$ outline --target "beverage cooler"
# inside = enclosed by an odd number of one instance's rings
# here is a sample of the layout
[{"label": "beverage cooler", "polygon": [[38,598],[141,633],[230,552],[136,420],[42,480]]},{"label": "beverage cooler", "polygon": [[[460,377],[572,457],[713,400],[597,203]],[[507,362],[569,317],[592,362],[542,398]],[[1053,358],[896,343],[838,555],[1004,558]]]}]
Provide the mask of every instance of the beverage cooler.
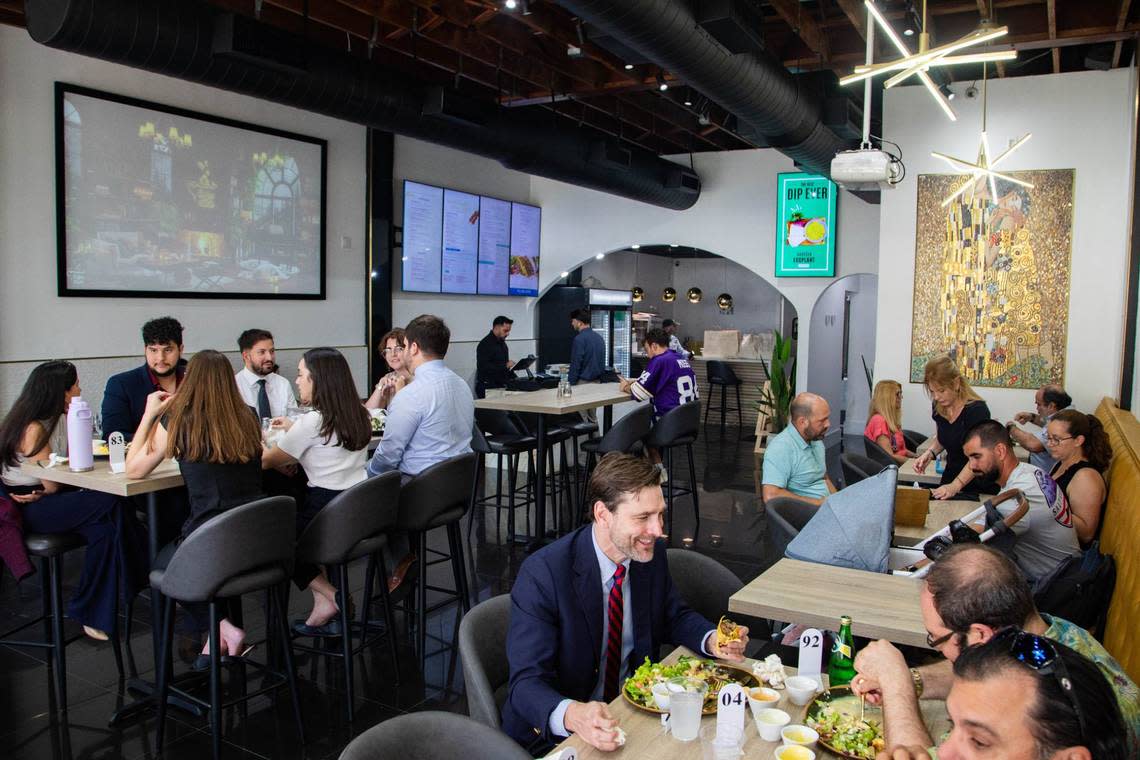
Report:
[{"label": "beverage cooler", "polygon": [[629,290],[590,289],[574,286],[556,286],[544,295],[538,304],[539,320],[538,361],[542,370],[552,364],[569,363],[572,340],[575,334],[570,325],[570,312],[580,307],[591,310],[591,328],[600,334],[606,345],[606,364],[625,377],[629,377],[632,340],[632,296]]}]

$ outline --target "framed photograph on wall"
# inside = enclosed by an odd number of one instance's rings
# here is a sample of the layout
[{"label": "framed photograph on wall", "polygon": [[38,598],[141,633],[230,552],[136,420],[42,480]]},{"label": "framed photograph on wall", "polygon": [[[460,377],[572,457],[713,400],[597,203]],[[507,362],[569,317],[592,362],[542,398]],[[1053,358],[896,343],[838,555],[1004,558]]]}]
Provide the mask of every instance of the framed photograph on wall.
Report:
[{"label": "framed photograph on wall", "polygon": [[327,141],[320,139],[56,82],[56,146],[58,290],[59,296],[306,299],[325,299],[325,249]]},{"label": "framed photograph on wall", "polygon": [[836,185],[824,176],[796,172],[778,174],[776,256],[775,273],[776,277],[833,277],[835,273]]}]

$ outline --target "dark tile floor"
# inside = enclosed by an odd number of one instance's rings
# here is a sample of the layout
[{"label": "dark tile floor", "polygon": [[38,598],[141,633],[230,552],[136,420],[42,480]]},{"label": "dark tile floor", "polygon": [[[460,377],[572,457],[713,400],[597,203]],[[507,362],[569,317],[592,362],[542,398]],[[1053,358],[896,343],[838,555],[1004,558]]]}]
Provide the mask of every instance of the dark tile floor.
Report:
[{"label": "dark tile floor", "polygon": [[[456,654],[457,614],[454,604],[429,617],[429,651],[444,650],[430,657],[422,674],[401,620],[398,616],[402,685],[394,686],[393,666],[382,642],[356,659],[356,719],[350,726],[345,719],[339,661],[323,656],[300,654],[297,662],[307,743],[299,743],[286,690],[253,699],[244,711],[231,707],[224,714],[224,753],[227,758],[334,759],[356,734],[401,712],[440,709],[466,713],[462,671]],[[110,647],[81,637],[67,648],[68,711],[65,718],[56,711],[51,676],[38,651],[0,645],[0,756],[10,760],[40,760],[46,758],[153,758],[154,720],[152,713],[112,729],[107,723],[112,713],[132,698],[117,675]],[[723,563],[744,581],[752,579],[775,560],[763,555],[765,521],[756,490],[755,458],[750,440],[742,439],[740,429],[708,426],[696,447],[702,526],[693,547]],[[497,527],[494,507],[478,510],[467,558],[472,588],[480,600],[508,592],[525,555],[523,547],[505,542],[505,513]],[[171,710],[164,756],[170,760],[209,757],[212,746],[206,719]],[[17,586],[7,574],[0,583],[0,628],[6,629],[39,613],[39,583],[34,577]],[[144,594],[135,605],[131,647],[141,675],[153,671],[149,602]],[[673,546],[693,535],[691,499],[677,499]],[[251,641],[264,638],[264,617],[258,600],[245,599],[246,628]],[[310,598],[293,590],[290,599],[290,618],[306,616]],[[430,580],[437,585],[451,586],[450,569],[441,564],[431,569]],[[65,585],[70,586],[78,574],[81,558],[73,555],[65,564]],[[357,565],[350,576],[357,597],[363,589],[363,567]],[[829,469],[838,484],[838,453],[829,452]],[[443,533],[431,537],[432,545],[447,547]],[[79,629],[68,620],[69,634]],[[251,689],[259,683],[251,674]],[[185,667],[176,661],[176,674]]]}]

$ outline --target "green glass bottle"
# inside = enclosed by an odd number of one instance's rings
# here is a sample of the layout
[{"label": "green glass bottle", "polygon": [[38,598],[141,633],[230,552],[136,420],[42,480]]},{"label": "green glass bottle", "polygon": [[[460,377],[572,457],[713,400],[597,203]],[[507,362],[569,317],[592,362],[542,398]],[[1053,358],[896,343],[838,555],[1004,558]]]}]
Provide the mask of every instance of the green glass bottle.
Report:
[{"label": "green glass bottle", "polygon": [[855,675],[854,662],[854,643],[851,628],[852,620],[850,616],[845,615],[840,617],[840,629],[838,635],[833,642],[828,668],[828,673],[831,687],[839,686],[848,684]]}]

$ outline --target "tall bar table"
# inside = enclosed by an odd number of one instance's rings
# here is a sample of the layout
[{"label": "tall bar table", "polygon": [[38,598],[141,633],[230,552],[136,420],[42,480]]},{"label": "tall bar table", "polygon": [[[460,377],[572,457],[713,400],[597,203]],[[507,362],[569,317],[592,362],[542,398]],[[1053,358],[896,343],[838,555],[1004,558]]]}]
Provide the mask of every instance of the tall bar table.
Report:
[{"label": "tall bar table", "polygon": [[618,383],[589,383],[573,386],[571,398],[558,398],[556,387],[534,391],[506,391],[498,396],[475,400],[475,407],[494,410],[533,413],[537,415],[537,437],[536,476],[539,483],[535,493],[536,507],[535,536],[528,546],[528,551],[534,551],[547,543],[545,523],[546,440],[547,417],[582,411],[602,407],[603,411],[603,425],[607,430],[612,424],[612,405],[632,400],[629,394],[621,392]]}]

